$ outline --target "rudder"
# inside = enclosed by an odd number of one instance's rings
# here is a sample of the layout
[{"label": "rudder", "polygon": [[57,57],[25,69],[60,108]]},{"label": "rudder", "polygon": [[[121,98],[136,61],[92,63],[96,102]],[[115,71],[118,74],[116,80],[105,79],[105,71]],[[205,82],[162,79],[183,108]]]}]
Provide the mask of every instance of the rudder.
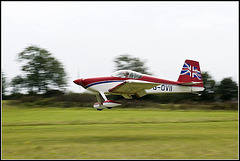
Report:
[{"label": "rudder", "polygon": [[181,83],[197,83],[197,84],[193,86],[203,87],[202,75],[201,74],[200,66],[198,61],[190,60],[185,60],[184,64],[180,73],[180,75],[178,79],[178,82]]}]

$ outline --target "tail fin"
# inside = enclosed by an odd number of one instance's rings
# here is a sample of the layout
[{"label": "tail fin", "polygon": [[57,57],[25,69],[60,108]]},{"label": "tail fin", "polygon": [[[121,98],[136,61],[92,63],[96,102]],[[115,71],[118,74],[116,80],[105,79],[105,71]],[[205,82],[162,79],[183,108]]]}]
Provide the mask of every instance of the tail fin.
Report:
[{"label": "tail fin", "polygon": [[198,61],[190,60],[185,60],[185,62],[180,73],[180,75],[178,79],[179,84],[186,85],[193,85],[199,87],[203,87],[203,84],[201,72],[200,68],[199,63]]}]

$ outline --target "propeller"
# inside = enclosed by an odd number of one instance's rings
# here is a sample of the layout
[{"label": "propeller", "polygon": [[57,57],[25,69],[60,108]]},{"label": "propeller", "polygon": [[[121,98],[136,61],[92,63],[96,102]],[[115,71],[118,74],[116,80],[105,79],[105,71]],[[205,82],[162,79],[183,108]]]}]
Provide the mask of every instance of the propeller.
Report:
[{"label": "propeller", "polygon": [[[80,79],[77,79],[73,81],[75,84],[79,85],[79,93],[81,93],[80,90],[81,92],[80,87],[81,89],[80,85],[81,81],[78,80]],[[78,67],[77,74],[77,78],[79,78],[79,69]]]}]

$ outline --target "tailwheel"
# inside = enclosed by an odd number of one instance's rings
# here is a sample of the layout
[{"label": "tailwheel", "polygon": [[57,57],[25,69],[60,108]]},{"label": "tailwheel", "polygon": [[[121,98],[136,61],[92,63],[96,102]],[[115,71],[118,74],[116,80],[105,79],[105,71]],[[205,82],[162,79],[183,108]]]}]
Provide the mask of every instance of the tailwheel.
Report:
[{"label": "tailwheel", "polygon": [[112,109],[112,107],[107,107],[108,109]]}]

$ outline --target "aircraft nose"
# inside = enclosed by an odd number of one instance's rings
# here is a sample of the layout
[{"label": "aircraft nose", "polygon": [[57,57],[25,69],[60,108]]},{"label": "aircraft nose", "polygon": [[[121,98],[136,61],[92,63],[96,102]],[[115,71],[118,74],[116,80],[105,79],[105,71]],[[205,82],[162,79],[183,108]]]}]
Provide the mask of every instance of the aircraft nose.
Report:
[{"label": "aircraft nose", "polygon": [[77,79],[72,82],[76,83],[74,84],[81,85],[82,81],[82,79]]}]

